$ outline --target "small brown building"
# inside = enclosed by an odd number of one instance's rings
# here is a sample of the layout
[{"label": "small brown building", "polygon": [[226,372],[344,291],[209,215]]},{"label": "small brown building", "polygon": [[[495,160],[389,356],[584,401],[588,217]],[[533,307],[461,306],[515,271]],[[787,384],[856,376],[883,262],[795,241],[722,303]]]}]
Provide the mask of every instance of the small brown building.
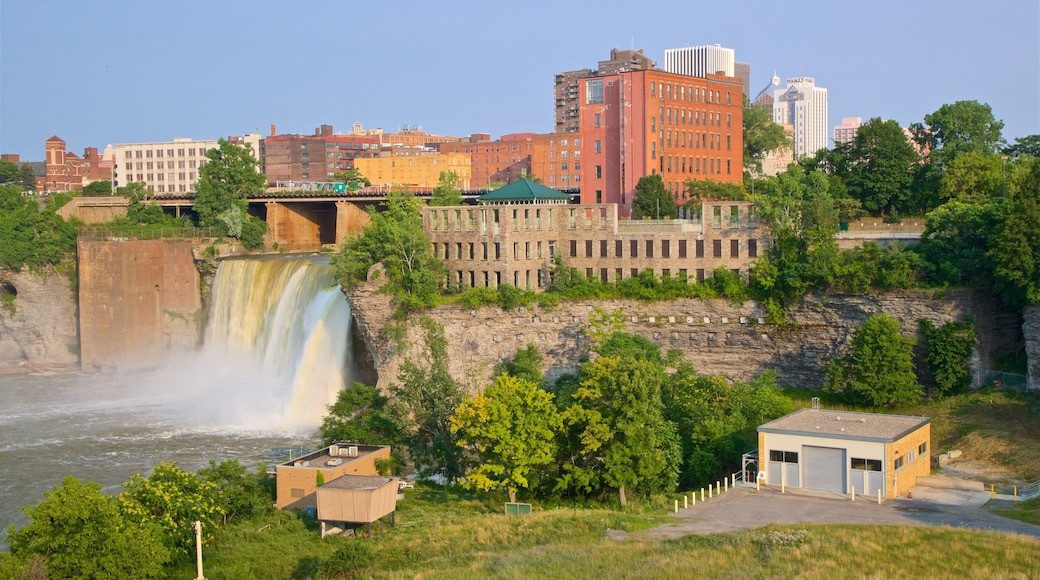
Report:
[{"label": "small brown building", "polygon": [[364,523],[369,525],[369,532],[372,523],[389,514],[393,523],[398,491],[398,479],[384,476],[366,476],[344,475],[317,488],[316,492],[317,506],[317,517],[321,524],[323,537],[330,522],[335,528],[339,524]]},{"label": "small brown building", "polygon": [[358,475],[377,476],[378,472],[375,462],[379,459],[390,459],[390,446],[365,445],[349,443],[330,446],[281,464],[276,467],[276,507],[298,509],[318,506],[315,492],[319,486],[319,473],[321,477],[321,483],[329,483],[345,475]]}]

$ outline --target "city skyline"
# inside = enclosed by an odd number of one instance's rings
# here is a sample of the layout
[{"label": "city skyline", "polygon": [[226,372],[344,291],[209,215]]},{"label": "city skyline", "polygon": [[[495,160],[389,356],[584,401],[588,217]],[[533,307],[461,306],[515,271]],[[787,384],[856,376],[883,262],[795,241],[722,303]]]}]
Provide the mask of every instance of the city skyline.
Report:
[{"label": "city skyline", "polygon": [[808,75],[829,90],[830,127],[844,117],[896,119],[903,126],[919,121],[945,103],[972,99],[992,105],[994,116],[1004,121],[1006,140],[1037,133],[1040,122],[1040,6],[999,0],[982,11],[969,3],[875,3],[865,12],[857,6],[806,0],[781,11],[765,2],[744,2],[737,10],[665,0],[639,12],[620,2],[558,4],[535,0],[521,9],[495,3],[462,2],[350,5],[327,1],[310,3],[290,11],[280,3],[232,1],[209,4],[192,0],[176,4],[35,2],[12,0],[0,5],[0,152],[20,154],[23,160],[42,160],[47,137],[62,136],[71,151],[122,143],[165,141],[181,136],[198,140],[265,131],[273,123],[284,133],[308,134],[325,122],[347,133],[354,122],[391,131],[410,125],[441,135],[548,133],[553,129],[553,78],[559,72],[594,66],[614,49],[641,49],[662,67],[665,49],[717,44],[735,49],[735,60],[751,64],[751,93],[766,85],[774,72],[783,79]]}]

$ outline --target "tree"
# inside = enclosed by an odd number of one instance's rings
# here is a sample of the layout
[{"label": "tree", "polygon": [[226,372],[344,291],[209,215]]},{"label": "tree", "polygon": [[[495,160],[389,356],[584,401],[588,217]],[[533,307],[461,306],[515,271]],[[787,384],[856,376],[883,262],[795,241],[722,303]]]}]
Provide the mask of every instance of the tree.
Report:
[{"label": "tree", "polygon": [[1004,153],[1014,159],[1030,157],[1040,157],[1040,134],[1034,134],[1023,137],[1015,138],[1015,143],[1005,148]]},{"label": "tree", "polygon": [[765,108],[752,105],[746,94],[744,98],[743,117],[744,168],[747,173],[762,174],[762,161],[769,153],[783,147],[793,147],[792,140],[787,137],[782,127],[774,122],[772,118],[771,110]]},{"label": "tree", "polygon": [[970,385],[972,376],[969,359],[977,340],[977,335],[972,321],[958,322],[949,322],[937,327],[926,318],[918,321],[920,331],[924,337],[927,348],[926,358],[934,385],[933,393],[940,397],[949,394],[957,394],[965,392]]},{"label": "tree", "polygon": [[446,172],[442,171],[439,175],[438,185],[433,189],[430,200],[429,205],[434,206],[456,206],[463,205],[463,198],[459,186],[459,175],[453,171]]},{"label": "tree", "polygon": [[441,282],[445,279],[443,263],[434,256],[423,227],[421,214],[423,202],[409,191],[395,189],[388,194],[382,211],[370,211],[371,222],[365,227],[360,235],[347,240],[332,261],[336,268],[339,281],[346,289],[366,280],[369,268],[376,263],[382,263],[389,279],[383,290],[394,295],[398,308],[405,311],[416,307],[433,305]]},{"label": "tree", "polygon": [[[745,187],[743,183],[735,183],[721,182],[709,179],[701,180],[690,178],[685,181],[686,189],[691,199],[686,205],[693,205],[702,200],[745,200],[749,198]],[[697,207],[698,212],[701,208]]]},{"label": "tree", "polygon": [[496,376],[504,374],[532,382],[540,386],[544,386],[545,380],[541,368],[542,357],[535,342],[530,342],[517,351],[511,360],[497,363],[492,375]]},{"label": "tree", "polygon": [[0,159],[0,185],[14,184],[18,181],[19,173],[19,167],[17,163],[4,159]]},{"label": "tree", "polygon": [[1005,171],[1004,162],[997,154],[989,154],[978,151],[969,151],[960,155],[950,163],[941,177],[939,185],[939,198],[944,201],[953,199],[973,203],[981,202],[991,197],[999,196],[1004,193],[1004,183]]},{"label": "tree", "polygon": [[31,192],[35,192],[36,188],[36,178],[35,173],[32,167],[28,162],[23,162],[20,167],[18,174],[18,182],[24,191]]},{"label": "tree", "polygon": [[996,289],[1008,304],[1040,304],[1040,158],[1029,158],[1021,171],[1017,171],[1010,184],[1004,222],[998,230],[993,246],[988,255],[995,265]]},{"label": "tree", "polygon": [[848,194],[861,202],[863,208],[872,214],[909,213],[916,207],[911,195],[910,188],[919,159],[916,151],[910,144],[898,123],[893,120],[884,121],[875,117],[860,127],[848,151],[848,175],[846,182]]},{"label": "tree", "polygon": [[251,473],[235,459],[222,461],[219,465],[211,459],[208,467],[199,470],[197,476],[202,482],[213,484],[216,488],[224,523],[237,516],[248,518],[272,509],[274,499],[270,489],[266,486],[267,476],[263,465],[259,465],[255,473]]},{"label": "tree", "polygon": [[39,267],[48,264],[57,264],[74,252],[76,245],[76,230],[72,225],[64,221],[55,211],[55,207],[50,205],[42,211],[35,199],[24,196],[19,185],[0,186],[0,266],[17,270],[24,266]]},{"label": "tree", "polygon": [[637,182],[635,194],[632,201],[632,216],[636,219],[673,219],[676,215],[675,201],[667,191],[662,177],[659,173],[641,177]]},{"label": "tree", "polygon": [[131,223],[135,225],[141,224],[150,225],[174,222],[175,218],[169,217],[164,213],[162,207],[154,203],[143,203],[151,194],[143,182],[132,182],[116,189],[116,195],[127,197],[128,203],[126,219]]},{"label": "tree", "polygon": [[199,168],[199,178],[195,193],[193,206],[201,227],[222,227],[230,236],[239,238],[248,249],[262,248],[262,236],[267,227],[263,221],[248,215],[248,198],[266,192],[267,179],[259,170],[259,164],[249,144],[239,145],[220,138],[217,148],[207,149],[206,156],[208,161]]},{"label": "tree", "polygon": [[356,191],[363,186],[367,187],[371,186],[371,181],[366,177],[356,168],[354,168],[344,171],[335,172],[332,177],[332,181],[344,182],[350,191]]},{"label": "tree", "polygon": [[334,404],[330,405],[319,429],[324,444],[328,445],[340,441],[351,441],[372,444],[396,446],[400,437],[389,414],[388,405],[389,399],[381,394],[377,388],[355,382],[351,387],[340,391]]},{"label": "tree", "polygon": [[827,368],[828,379],[825,387],[828,391],[844,393],[845,397],[855,403],[884,407],[910,403],[921,397],[922,390],[914,372],[913,351],[915,340],[900,335],[900,323],[895,319],[883,313],[871,316],[855,331],[847,353],[835,359]]},{"label": "tree", "polygon": [[217,523],[224,515],[220,501],[217,485],[211,481],[205,481],[200,476],[184,471],[174,463],[159,463],[147,479],[138,473],[123,484],[124,490],[118,497],[119,504],[127,520],[139,525],[152,522],[158,525],[163,542],[175,556],[186,557],[194,552],[196,538],[191,524],[196,521],[203,522],[203,540],[211,540]]},{"label": "tree", "polygon": [[463,453],[450,426],[450,417],[463,400],[463,389],[447,370],[447,345],[442,326],[428,316],[421,315],[418,322],[424,334],[428,357],[425,361],[408,360],[403,363],[396,383],[389,389],[394,398],[390,410],[411,459],[420,475],[425,476],[438,475],[451,484],[464,474],[465,468]]},{"label": "tree", "polygon": [[963,201],[956,200],[945,203],[928,214],[925,228],[917,250],[931,266],[930,281],[936,285],[967,286],[991,291],[994,287],[995,263],[1001,261],[993,254],[997,232],[1001,230],[1007,214],[1005,200],[1001,198],[992,198],[987,200]]},{"label": "tree", "polygon": [[919,125],[916,129],[918,140],[930,146],[932,159],[945,167],[963,152],[974,151],[990,154],[997,152],[1004,143],[1002,132],[1004,125],[1003,121],[996,120],[989,105],[972,100],[943,105],[933,113],[925,115],[924,120],[928,128],[926,132]]},{"label": "tree", "polygon": [[8,540],[12,556],[21,560],[29,560],[34,554],[45,560],[47,577],[96,579],[119,578],[163,578],[163,567],[171,556],[154,525],[147,521],[134,523],[124,518],[114,497],[102,494],[100,485],[83,481],[73,477],[65,477],[62,484],[45,493],[43,502],[22,509],[31,523],[17,530],[9,527]]},{"label": "tree", "polygon": [[557,488],[590,489],[601,482],[617,490],[621,507],[627,506],[627,490],[648,494],[673,490],[676,484],[681,457],[678,439],[672,424],[664,419],[661,397],[662,369],[651,362],[627,357],[601,357],[582,365],[580,374],[581,384],[573,396],[575,403],[563,412],[564,425],[577,436],[571,440],[572,449]]},{"label": "tree", "polygon": [[96,181],[93,181],[87,184],[83,189],[83,196],[104,196],[112,194],[112,184],[110,180],[100,180]]},{"label": "tree", "polygon": [[458,438],[458,445],[468,450],[477,457],[479,463],[465,473],[466,486],[484,491],[503,490],[508,492],[510,502],[516,502],[516,494],[519,489],[530,489],[539,470],[551,464],[556,454],[555,436],[562,423],[551,394],[532,381],[507,375],[500,375],[480,395],[468,398],[456,409],[450,421],[451,429]]}]

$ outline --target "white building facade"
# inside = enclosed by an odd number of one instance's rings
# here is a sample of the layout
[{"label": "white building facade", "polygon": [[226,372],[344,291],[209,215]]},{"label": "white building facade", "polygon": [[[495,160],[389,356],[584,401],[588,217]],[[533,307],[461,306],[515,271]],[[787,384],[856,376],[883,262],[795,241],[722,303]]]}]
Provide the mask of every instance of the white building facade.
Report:
[{"label": "white building facade", "polygon": [[665,50],[665,72],[705,78],[707,74],[714,74],[722,71],[727,77],[735,77],[735,50],[716,44]]},{"label": "white building facade", "polygon": [[207,160],[205,154],[207,150],[218,146],[215,140],[194,141],[189,138],[177,138],[169,142],[118,144],[113,146],[114,154],[112,176],[112,188],[125,186],[133,182],[145,183],[145,188],[156,194],[185,194],[194,193],[198,176],[198,170]]},{"label": "white building facade", "polygon": [[827,89],[816,86],[814,77],[795,77],[787,80],[787,86],[774,91],[773,110],[773,120],[779,124],[790,124],[793,128],[794,152],[795,159],[813,155],[820,149],[828,147],[829,135]]}]

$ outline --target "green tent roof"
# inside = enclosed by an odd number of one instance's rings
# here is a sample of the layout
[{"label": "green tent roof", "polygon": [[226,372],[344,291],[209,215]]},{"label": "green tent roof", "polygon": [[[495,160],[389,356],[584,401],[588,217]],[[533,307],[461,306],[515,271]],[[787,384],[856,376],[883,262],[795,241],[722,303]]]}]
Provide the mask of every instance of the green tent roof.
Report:
[{"label": "green tent roof", "polygon": [[570,195],[526,179],[522,179],[498,189],[487,193],[477,198],[477,203],[519,201],[556,200],[571,200]]}]

